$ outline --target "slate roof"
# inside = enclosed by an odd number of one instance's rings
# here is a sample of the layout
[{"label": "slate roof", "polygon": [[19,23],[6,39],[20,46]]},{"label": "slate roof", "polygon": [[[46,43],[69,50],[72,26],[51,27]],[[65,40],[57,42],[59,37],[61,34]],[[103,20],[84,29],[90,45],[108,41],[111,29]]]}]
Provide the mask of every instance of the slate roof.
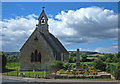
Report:
[{"label": "slate roof", "polygon": [[61,53],[63,52],[64,53],[69,53],[64,47],[61,43],[55,36],[50,33],[48,34],[50,35],[45,35],[45,34],[40,32],[40,33],[46,41],[51,47],[54,51]]}]

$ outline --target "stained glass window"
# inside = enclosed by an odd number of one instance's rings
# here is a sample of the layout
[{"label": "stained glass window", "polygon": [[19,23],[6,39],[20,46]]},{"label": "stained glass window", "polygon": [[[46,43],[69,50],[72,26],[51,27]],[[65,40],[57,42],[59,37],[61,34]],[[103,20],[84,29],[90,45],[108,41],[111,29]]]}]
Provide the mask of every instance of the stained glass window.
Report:
[{"label": "stained glass window", "polygon": [[32,52],[31,57],[31,62],[34,62],[34,54]]},{"label": "stained glass window", "polygon": [[38,57],[38,62],[41,62],[41,54],[39,52]]},{"label": "stained glass window", "polygon": [[31,62],[41,62],[41,53],[37,50],[36,50],[32,52],[31,55]]},{"label": "stained glass window", "polygon": [[36,49],[35,52],[35,62],[37,62],[38,51]]}]

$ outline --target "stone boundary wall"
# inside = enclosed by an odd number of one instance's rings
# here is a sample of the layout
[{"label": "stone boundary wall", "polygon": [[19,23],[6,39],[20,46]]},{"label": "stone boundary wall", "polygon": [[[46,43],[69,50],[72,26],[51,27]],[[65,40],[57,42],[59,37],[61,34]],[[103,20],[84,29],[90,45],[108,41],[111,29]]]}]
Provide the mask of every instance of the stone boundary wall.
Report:
[{"label": "stone boundary wall", "polygon": [[91,79],[97,78],[101,78],[105,79],[103,78],[107,79],[111,79],[111,75],[105,75],[93,76],[67,76],[57,75],[56,74],[55,79],[75,79],[73,78],[77,79],[75,78],[83,79],[87,79],[85,78]]}]

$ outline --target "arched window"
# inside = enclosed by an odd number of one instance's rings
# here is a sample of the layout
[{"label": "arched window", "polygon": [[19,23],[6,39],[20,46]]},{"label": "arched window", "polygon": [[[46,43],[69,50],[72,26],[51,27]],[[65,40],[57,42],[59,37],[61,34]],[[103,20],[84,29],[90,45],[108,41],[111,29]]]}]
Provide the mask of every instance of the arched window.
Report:
[{"label": "arched window", "polygon": [[38,51],[36,49],[35,52],[35,62],[37,62]]},{"label": "arched window", "polygon": [[41,55],[39,51],[38,58],[38,62],[41,62]]},{"label": "arched window", "polygon": [[34,62],[34,55],[32,51],[31,58],[31,62]]},{"label": "arched window", "polygon": [[31,62],[41,62],[41,54],[38,50],[34,50],[31,54]]}]

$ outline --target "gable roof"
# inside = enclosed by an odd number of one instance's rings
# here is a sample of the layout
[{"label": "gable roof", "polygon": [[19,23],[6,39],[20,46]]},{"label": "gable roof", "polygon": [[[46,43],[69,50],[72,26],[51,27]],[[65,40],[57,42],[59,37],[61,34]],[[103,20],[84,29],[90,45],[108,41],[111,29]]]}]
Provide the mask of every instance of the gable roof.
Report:
[{"label": "gable roof", "polygon": [[38,20],[39,20],[44,16],[46,19],[47,21],[48,19],[43,9],[42,12],[39,17]]},{"label": "gable roof", "polygon": [[[68,53],[68,52],[60,42],[55,36],[50,33],[47,35],[43,33],[38,30],[40,34],[41,36],[42,34],[42,36],[45,40],[55,52],[64,53]],[[21,48],[20,50],[21,52],[21,50],[26,44],[33,34],[34,32],[35,34],[35,32],[37,29],[37,27],[27,40]]]},{"label": "gable roof", "polygon": [[45,34],[40,32],[40,33],[46,41],[56,53],[57,52],[63,53],[61,52],[65,53],[69,53],[68,52],[60,42],[57,38],[50,33],[48,34],[50,35],[45,35]]},{"label": "gable roof", "polygon": [[26,44],[32,36],[37,30],[37,28],[35,28],[35,30],[33,32],[26,41],[20,49],[21,52],[22,49]]}]

